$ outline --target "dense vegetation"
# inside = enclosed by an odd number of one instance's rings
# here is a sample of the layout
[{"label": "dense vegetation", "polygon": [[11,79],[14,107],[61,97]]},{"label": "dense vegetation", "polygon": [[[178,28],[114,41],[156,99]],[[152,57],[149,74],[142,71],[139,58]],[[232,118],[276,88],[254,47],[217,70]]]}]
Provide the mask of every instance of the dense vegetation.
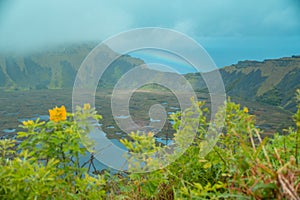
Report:
[{"label": "dense vegetation", "polygon": [[[108,171],[94,175],[88,173],[87,165],[80,165],[79,156],[85,153],[87,147],[83,147],[82,142],[89,131],[87,120],[91,118],[100,120],[101,116],[97,114],[94,109],[87,105],[82,108],[78,107],[75,113],[67,113],[64,107],[51,109],[49,122],[33,121],[26,121],[21,125],[25,131],[18,133],[18,138],[22,138],[22,142],[18,146],[15,140],[0,140],[0,199],[99,199],[103,198],[112,199],[293,199],[298,200],[300,193],[300,90],[297,94],[298,107],[293,119],[296,125],[283,131],[284,134],[275,134],[273,138],[260,138],[261,130],[255,127],[255,116],[249,114],[247,108],[234,103],[229,99],[224,107],[220,109],[218,116],[225,114],[225,124],[217,143],[207,155],[202,154],[207,133],[207,127],[211,125],[205,117],[206,110],[203,102],[194,103],[193,109],[189,109],[181,113],[172,114],[171,118],[175,121],[174,126],[176,133],[173,139],[180,144],[190,135],[189,128],[180,130],[181,116],[198,113],[201,126],[198,129],[193,144],[189,146],[182,156],[168,166],[163,167],[150,156],[154,151],[164,151],[165,147],[156,145],[152,134],[131,133],[131,137],[135,140],[120,140],[135,157],[129,159],[129,171],[135,171],[136,168],[151,167],[159,169],[146,173],[112,173]],[[219,126],[218,120],[213,126]]]}]

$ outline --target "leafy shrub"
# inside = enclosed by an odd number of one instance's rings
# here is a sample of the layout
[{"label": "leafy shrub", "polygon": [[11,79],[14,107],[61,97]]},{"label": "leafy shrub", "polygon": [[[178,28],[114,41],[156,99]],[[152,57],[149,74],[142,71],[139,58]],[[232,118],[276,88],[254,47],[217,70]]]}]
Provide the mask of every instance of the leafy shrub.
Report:
[{"label": "leafy shrub", "polygon": [[[105,191],[102,189],[106,182],[102,176],[92,177],[86,173],[86,170],[79,165],[79,155],[86,153],[86,148],[82,147],[81,140],[81,135],[87,132],[88,126],[87,120],[92,119],[99,119],[102,117],[98,114],[86,104],[84,108],[77,108],[77,112],[74,114],[67,113],[64,107],[56,108],[50,111],[50,122],[31,121],[24,121],[22,127],[28,131],[19,132],[17,137],[23,139],[20,145],[16,148],[14,140],[8,140],[0,141],[0,151],[1,155],[0,160],[0,199],[94,199],[98,199],[105,196]],[[74,118],[80,119],[75,123]]]},{"label": "leafy shrub", "polygon": [[[240,108],[240,105],[234,103],[229,100],[220,112],[226,112],[225,119],[225,125],[222,132],[219,136],[218,144],[214,146],[213,150],[203,157],[201,153],[205,139],[206,133],[205,127],[209,124],[206,119],[202,102],[198,104],[200,110],[193,110],[198,112],[201,126],[193,143],[184,153],[181,157],[167,167],[156,171],[145,174],[130,174],[129,178],[119,191],[127,199],[240,199],[299,199],[300,187],[300,178],[299,157],[299,150],[300,108],[294,118],[298,126],[297,131],[290,128],[287,135],[282,135],[276,134],[273,139],[266,138],[262,139],[260,135],[261,131],[255,127],[255,116],[248,114],[248,107]],[[137,143],[141,144],[146,143],[150,144],[146,134],[142,137],[132,137],[136,140],[132,142],[127,141],[123,142],[129,150],[134,151]],[[177,134],[181,134],[179,128],[181,121],[181,114],[177,113],[172,116]],[[133,193],[127,191],[134,191]]]}]

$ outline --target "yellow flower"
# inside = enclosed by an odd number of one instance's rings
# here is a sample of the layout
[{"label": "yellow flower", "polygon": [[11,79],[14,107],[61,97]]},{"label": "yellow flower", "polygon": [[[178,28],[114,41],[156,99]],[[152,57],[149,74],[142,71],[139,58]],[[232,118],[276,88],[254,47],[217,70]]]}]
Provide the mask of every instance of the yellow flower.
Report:
[{"label": "yellow flower", "polygon": [[54,109],[50,110],[49,109],[50,120],[56,122],[62,121],[66,120],[67,116],[67,114],[65,106],[61,106],[60,108],[56,107]]},{"label": "yellow flower", "polygon": [[22,122],[24,126],[30,126],[34,124],[33,120],[27,120],[29,121],[24,121]]},{"label": "yellow flower", "polygon": [[244,107],[243,111],[244,113],[248,113],[249,111],[247,107]]},{"label": "yellow flower", "polygon": [[83,109],[86,110],[90,110],[91,107],[90,104],[84,104],[84,105]]},{"label": "yellow flower", "polygon": [[150,132],[148,132],[148,137],[153,137],[154,135],[154,133]]}]

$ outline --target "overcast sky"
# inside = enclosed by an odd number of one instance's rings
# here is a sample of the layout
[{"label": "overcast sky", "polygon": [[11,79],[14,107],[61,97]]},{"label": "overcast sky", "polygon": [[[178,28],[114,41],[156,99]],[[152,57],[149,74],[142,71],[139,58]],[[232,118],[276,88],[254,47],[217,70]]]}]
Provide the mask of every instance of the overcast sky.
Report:
[{"label": "overcast sky", "polygon": [[112,0],[108,1],[94,0],[0,0],[0,50],[27,52],[42,47],[47,47],[63,43],[71,43],[80,41],[103,40],[110,36],[132,28],[155,26],[175,29],[184,33],[198,41],[208,52],[219,67],[235,63],[239,60],[251,59],[262,60],[266,58],[274,58],[295,55],[300,55],[300,5],[298,0],[176,0],[169,1],[157,0]]}]

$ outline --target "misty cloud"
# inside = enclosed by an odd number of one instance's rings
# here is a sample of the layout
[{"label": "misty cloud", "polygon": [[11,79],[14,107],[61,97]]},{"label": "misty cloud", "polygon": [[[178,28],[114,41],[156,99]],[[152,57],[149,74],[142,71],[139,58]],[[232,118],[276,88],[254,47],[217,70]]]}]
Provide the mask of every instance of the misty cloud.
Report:
[{"label": "misty cloud", "polygon": [[[43,0],[18,0],[12,1],[4,0],[0,5],[0,50],[26,51],[42,47],[54,46],[58,44],[94,40],[98,41],[103,40],[112,35],[133,28],[154,26],[170,28],[180,31],[194,38],[215,55],[218,50],[226,47],[229,40],[233,43],[234,48],[240,48],[237,44],[250,38],[261,38],[257,40],[249,39],[253,42],[245,44],[253,47],[253,51],[259,46],[262,38],[264,45],[272,45],[273,40],[268,38],[276,38],[283,42],[291,37],[296,39],[290,45],[294,49],[288,53],[294,52],[295,46],[299,46],[300,28],[300,4],[295,0],[246,0],[242,1],[234,0],[193,0],[189,1],[179,0],[168,1],[154,0],[150,1],[132,0],[125,1],[121,0],[104,1],[96,0]],[[212,41],[218,38],[217,46],[214,50]],[[269,51],[274,51],[273,46]]]},{"label": "misty cloud", "polygon": [[123,10],[117,7],[112,7],[108,5],[104,6],[100,1],[81,1],[77,4],[73,1],[69,0],[65,1],[55,0],[42,1],[36,0],[27,0],[25,1],[18,1],[12,2],[7,6],[9,10],[1,16],[0,48],[16,48],[24,49],[59,44],[80,41],[99,40],[124,30],[131,26],[131,20],[129,15]]}]

